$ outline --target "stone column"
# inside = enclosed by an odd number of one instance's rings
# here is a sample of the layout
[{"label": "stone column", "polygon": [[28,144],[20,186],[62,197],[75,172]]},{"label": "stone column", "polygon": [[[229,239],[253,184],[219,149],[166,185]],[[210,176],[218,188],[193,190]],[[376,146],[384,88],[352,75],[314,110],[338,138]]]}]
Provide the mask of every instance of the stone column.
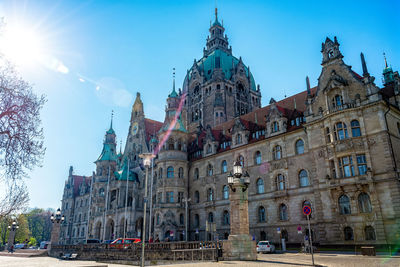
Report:
[{"label": "stone column", "polygon": [[50,244],[48,248],[48,250],[50,250],[52,245],[57,245],[59,242],[60,230],[60,226],[61,222],[54,221],[53,224],[51,234]]},{"label": "stone column", "polygon": [[230,195],[230,234],[227,241],[223,242],[224,260],[257,260],[256,243],[249,234],[249,225],[248,202],[248,193],[247,186],[244,184],[243,179],[235,178]]}]

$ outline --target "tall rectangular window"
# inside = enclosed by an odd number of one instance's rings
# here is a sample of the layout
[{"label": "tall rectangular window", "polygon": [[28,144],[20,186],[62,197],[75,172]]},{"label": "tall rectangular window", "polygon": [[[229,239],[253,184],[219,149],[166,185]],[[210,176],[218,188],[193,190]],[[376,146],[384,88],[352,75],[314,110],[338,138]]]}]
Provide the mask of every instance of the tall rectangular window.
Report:
[{"label": "tall rectangular window", "polygon": [[357,163],[359,174],[360,175],[365,175],[367,171],[367,169],[366,158],[364,154],[360,155],[357,155]]},{"label": "tall rectangular window", "polygon": [[157,203],[161,203],[162,201],[162,192],[158,192],[160,193],[157,193]]},{"label": "tall rectangular window", "polygon": [[346,157],[341,157],[339,160],[339,165],[341,177],[349,177],[354,176],[354,168],[352,160],[352,156],[344,156]]},{"label": "tall rectangular window", "polygon": [[166,193],[166,202],[169,203],[174,203],[174,199],[173,192],[169,191],[167,192]]},{"label": "tall rectangular window", "polygon": [[178,203],[181,203],[183,200],[183,192],[178,192]]}]

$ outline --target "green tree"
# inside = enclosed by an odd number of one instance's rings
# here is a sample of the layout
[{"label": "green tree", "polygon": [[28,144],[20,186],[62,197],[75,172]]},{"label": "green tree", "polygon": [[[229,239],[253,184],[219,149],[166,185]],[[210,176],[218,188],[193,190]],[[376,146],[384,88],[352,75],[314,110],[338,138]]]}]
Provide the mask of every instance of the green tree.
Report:
[{"label": "green tree", "polygon": [[32,236],[29,240],[29,244],[28,242],[29,246],[36,246],[37,244],[37,240],[33,237]]},{"label": "green tree", "polygon": [[16,220],[18,224],[19,227],[16,232],[15,238],[15,242],[18,243],[22,243],[29,239],[30,237],[30,233],[28,221],[25,215],[23,214],[19,214]]},{"label": "green tree", "polygon": [[8,226],[11,225],[12,221],[11,217],[9,216],[5,216],[1,218],[0,219],[0,240],[1,244],[5,245],[7,243],[8,239],[8,232],[9,234]]},{"label": "green tree", "polygon": [[32,237],[34,237],[38,242],[50,240],[52,223],[51,222],[50,217],[53,212],[54,214],[54,211],[50,210],[45,211],[45,210],[37,208],[36,208],[27,213],[26,216],[28,221],[29,227],[30,232]]}]

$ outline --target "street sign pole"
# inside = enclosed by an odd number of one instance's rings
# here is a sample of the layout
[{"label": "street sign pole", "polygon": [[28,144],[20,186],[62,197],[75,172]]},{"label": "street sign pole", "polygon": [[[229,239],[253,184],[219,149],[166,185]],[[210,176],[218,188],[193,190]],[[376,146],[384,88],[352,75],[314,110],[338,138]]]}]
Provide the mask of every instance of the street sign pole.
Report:
[{"label": "street sign pole", "polygon": [[309,233],[309,237],[311,248],[310,247],[312,258],[312,266],[314,266],[314,260],[313,251],[312,238],[312,234],[310,224],[309,214],[307,215],[308,227]]}]

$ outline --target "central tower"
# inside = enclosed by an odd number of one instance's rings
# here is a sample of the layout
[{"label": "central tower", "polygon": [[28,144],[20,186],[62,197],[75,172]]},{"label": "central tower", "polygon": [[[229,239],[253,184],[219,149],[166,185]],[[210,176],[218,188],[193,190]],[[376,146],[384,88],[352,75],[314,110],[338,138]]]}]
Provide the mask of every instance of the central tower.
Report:
[{"label": "central tower", "polygon": [[193,132],[199,127],[215,126],[219,124],[239,116],[250,112],[260,107],[261,103],[261,95],[259,87],[255,83],[249,67],[245,65],[240,57],[239,59],[232,55],[232,48],[229,44],[225,29],[218,19],[218,13],[216,8],[214,22],[210,26],[206,44],[206,48],[203,49],[203,57],[199,60],[195,59],[192,66],[188,71],[183,84],[183,92],[187,94],[184,109],[188,132]]}]

